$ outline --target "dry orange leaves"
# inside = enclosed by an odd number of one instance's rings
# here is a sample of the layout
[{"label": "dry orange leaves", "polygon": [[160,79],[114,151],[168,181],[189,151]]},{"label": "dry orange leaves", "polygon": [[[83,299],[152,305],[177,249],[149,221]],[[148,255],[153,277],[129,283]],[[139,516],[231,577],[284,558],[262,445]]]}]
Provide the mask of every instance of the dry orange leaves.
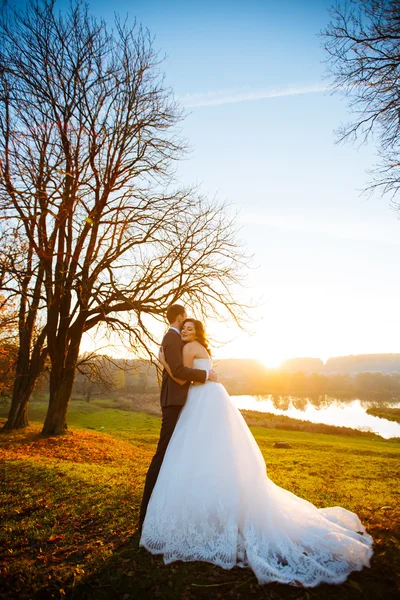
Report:
[{"label": "dry orange leaves", "polygon": [[34,424],[25,429],[0,435],[0,460],[10,460],[30,458],[34,457],[39,460],[56,459],[70,461],[77,463],[109,463],[124,460],[134,460],[137,456],[137,449],[127,442],[115,439],[105,434],[83,430],[69,430],[61,436],[46,438],[40,437],[41,426]]}]

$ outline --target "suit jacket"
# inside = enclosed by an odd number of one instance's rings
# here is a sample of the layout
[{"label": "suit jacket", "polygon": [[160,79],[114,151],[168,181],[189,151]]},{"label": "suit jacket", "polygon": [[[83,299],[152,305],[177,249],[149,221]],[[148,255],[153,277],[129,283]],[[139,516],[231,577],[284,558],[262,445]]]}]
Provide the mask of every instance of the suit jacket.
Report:
[{"label": "suit jacket", "polygon": [[178,405],[182,406],[185,404],[189,387],[191,382],[205,383],[207,376],[206,370],[193,369],[183,366],[182,351],[184,343],[178,333],[171,328],[165,335],[162,342],[166,360],[174,376],[187,381],[184,385],[180,385],[171,378],[166,370],[163,371],[160,399],[160,403],[162,407],[173,405]]}]

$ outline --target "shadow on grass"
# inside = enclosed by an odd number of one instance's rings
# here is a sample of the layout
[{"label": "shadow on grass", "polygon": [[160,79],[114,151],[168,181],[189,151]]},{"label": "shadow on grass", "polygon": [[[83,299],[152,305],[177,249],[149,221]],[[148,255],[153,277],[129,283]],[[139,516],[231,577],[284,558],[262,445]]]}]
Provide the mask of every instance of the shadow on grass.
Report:
[{"label": "shadow on grass", "polygon": [[321,585],[316,588],[301,588],[279,584],[259,585],[256,578],[250,569],[235,568],[227,571],[210,564],[199,562],[186,563],[176,562],[165,566],[161,557],[153,556],[139,546],[139,535],[135,534],[115,551],[105,562],[100,569],[84,578],[67,592],[67,600],[108,600],[112,598],[127,600],[148,600],[160,598],[164,600],[231,599],[241,600],[249,598],[261,599],[312,600],[350,600],[357,599],[380,600],[391,600],[399,597],[399,590],[396,586],[396,569],[387,558],[396,552],[395,543],[391,549],[387,540],[373,559],[371,568],[355,573],[342,585]]}]

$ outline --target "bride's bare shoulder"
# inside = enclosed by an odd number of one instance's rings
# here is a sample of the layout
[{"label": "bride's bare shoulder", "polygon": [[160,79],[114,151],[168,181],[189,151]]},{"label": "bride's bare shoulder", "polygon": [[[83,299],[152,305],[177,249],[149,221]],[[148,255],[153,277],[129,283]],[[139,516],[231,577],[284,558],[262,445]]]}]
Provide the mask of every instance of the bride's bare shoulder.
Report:
[{"label": "bride's bare shoulder", "polygon": [[193,342],[187,342],[183,347],[183,352],[187,354],[194,354],[197,346],[197,342],[195,341],[191,341]]},{"label": "bride's bare shoulder", "polygon": [[194,341],[186,343],[183,349],[183,351],[186,355],[190,355],[196,358],[207,358],[208,354],[206,350],[198,341],[194,340]]}]

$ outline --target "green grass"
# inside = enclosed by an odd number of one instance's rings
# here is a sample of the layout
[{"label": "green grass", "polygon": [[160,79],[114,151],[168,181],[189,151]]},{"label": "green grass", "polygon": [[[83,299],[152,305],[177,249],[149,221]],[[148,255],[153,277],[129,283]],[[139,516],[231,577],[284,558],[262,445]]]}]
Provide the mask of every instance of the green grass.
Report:
[{"label": "green grass", "polygon": [[400,423],[400,408],[395,408],[385,407],[379,408],[368,408],[366,413],[382,418],[394,421]]},{"label": "green grass", "polygon": [[[363,599],[392,599],[398,593],[396,575],[400,570],[398,487],[400,442],[366,437],[351,437],[251,427],[266,461],[268,474],[276,483],[321,507],[340,505],[357,512],[375,541],[372,567],[354,574],[341,586],[322,586],[308,590],[275,584],[260,587],[250,570],[236,568],[227,572],[206,563],[174,563],[168,566],[139,547],[136,526],[144,478],[158,439],[160,420],[154,415],[121,411],[104,399],[94,403],[72,402],[69,413],[69,432],[60,438],[41,439],[38,435],[45,410],[45,403],[32,403],[30,412],[31,426],[28,430],[0,435],[0,454],[3,483],[0,487],[0,516],[3,526],[0,532],[0,549],[1,597],[9,600],[30,598],[121,599],[151,598],[190,600],[204,598],[260,598],[304,600]],[[275,449],[273,443],[284,439],[292,445],[292,449]]]}]

